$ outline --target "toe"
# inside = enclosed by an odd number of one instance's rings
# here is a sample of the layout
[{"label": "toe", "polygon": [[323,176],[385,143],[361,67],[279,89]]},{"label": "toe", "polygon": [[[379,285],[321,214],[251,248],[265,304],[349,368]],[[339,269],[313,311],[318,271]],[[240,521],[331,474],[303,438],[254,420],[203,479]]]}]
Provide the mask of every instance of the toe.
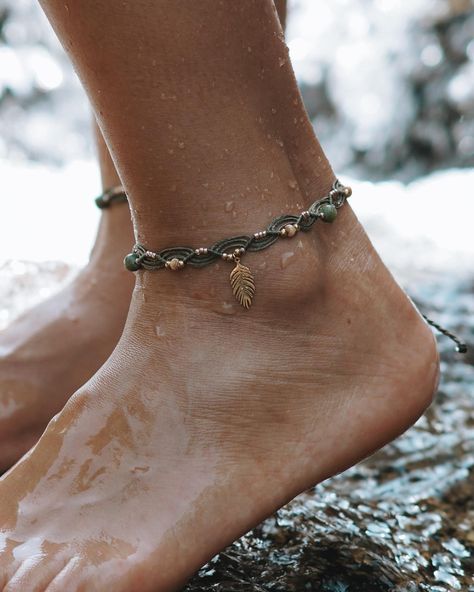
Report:
[{"label": "toe", "polygon": [[15,558],[14,554],[14,550],[19,544],[4,536],[0,535],[0,591],[3,592],[8,582],[17,569],[20,561]]},{"label": "toe", "polygon": [[42,592],[47,589],[48,585],[63,568],[67,560],[44,555],[36,555],[28,558],[21,564],[5,586],[2,592]]},{"label": "toe", "polygon": [[[86,590],[83,586],[81,582],[85,566],[85,561],[77,556],[70,559],[59,573],[50,581],[48,586],[45,588],[45,592],[82,592]],[[86,592],[90,592],[88,588]]]}]

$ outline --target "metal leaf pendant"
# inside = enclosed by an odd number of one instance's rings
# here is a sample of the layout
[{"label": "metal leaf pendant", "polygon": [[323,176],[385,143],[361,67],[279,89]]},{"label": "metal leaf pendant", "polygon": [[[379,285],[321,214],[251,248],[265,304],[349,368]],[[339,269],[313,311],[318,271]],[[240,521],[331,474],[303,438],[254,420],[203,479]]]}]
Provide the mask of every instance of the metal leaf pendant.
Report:
[{"label": "metal leaf pendant", "polygon": [[233,293],[236,299],[245,309],[249,309],[252,303],[256,290],[254,278],[249,268],[243,265],[237,260],[236,264],[230,275],[230,280]]}]

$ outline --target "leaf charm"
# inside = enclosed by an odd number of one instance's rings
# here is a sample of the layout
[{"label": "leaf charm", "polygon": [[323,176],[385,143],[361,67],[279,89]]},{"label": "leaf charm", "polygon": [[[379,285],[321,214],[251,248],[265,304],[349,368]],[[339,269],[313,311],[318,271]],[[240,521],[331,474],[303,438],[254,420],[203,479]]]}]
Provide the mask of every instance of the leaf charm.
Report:
[{"label": "leaf charm", "polygon": [[256,291],[254,278],[249,268],[241,264],[237,261],[235,266],[230,275],[230,280],[233,293],[236,299],[245,309],[249,309],[251,305]]}]

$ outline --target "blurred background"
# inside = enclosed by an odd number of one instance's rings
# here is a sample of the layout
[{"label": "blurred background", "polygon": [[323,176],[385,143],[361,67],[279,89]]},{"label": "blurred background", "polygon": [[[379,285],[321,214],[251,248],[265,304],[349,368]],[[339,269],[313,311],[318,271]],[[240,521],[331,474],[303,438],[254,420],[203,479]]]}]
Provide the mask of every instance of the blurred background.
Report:
[{"label": "blurred background", "polygon": [[[353,206],[391,270],[423,310],[462,335],[469,343],[474,340],[474,0],[291,0],[287,38],[303,96],[319,138],[340,178],[354,186]],[[238,591],[264,590],[253,582],[268,578],[268,590],[294,590],[395,592],[474,590],[474,420],[474,355],[456,356],[450,343],[441,339],[443,379],[436,404],[407,434],[361,465],[319,486],[316,495],[298,499],[280,513],[280,523],[263,526],[241,540],[190,584],[190,592],[230,590],[229,579],[237,573]],[[20,312],[61,287],[87,260],[100,216],[92,199],[101,191],[90,127],[91,117],[82,89],[35,0],[0,0],[0,330]]]}]

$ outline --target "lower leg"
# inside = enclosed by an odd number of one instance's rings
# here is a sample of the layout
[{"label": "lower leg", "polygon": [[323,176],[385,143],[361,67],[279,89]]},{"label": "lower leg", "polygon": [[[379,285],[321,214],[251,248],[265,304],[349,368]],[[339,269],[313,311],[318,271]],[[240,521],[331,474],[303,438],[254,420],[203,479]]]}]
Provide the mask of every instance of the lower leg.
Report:
[{"label": "lower leg", "polygon": [[[133,238],[129,209],[126,203],[103,210],[95,244],[88,264],[67,287],[23,315],[0,334],[0,473],[19,459],[38,439],[51,417],[61,409],[71,394],[92,376],[108,357],[115,346],[123,329],[133,286],[133,279],[123,269],[122,260]],[[99,133],[97,138],[100,165],[104,189],[118,185],[120,181],[103,140]]]},{"label": "lower leg", "polygon": [[287,0],[275,0],[275,3],[282,28],[283,28],[284,31],[286,27],[287,17]]},{"label": "lower leg", "polygon": [[[90,377],[105,360],[113,348],[121,332],[129,302],[133,281],[132,277],[124,272],[121,261],[133,240],[129,211],[126,205],[103,210],[97,236],[89,264],[72,284],[58,294],[27,313],[2,334],[0,341],[0,440],[0,472],[12,464],[34,443],[51,416],[61,408],[71,393]],[[120,185],[121,181],[99,128],[96,124],[94,128],[103,190]],[[95,332],[88,327],[88,323],[96,323],[96,316],[102,319],[101,329],[104,333],[96,348],[87,346],[87,340],[95,338]],[[280,19],[285,19],[284,1],[277,3]],[[76,363],[74,373],[68,370],[71,359],[81,360],[80,364]],[[66,338],[59,343],[55,336],[60,333]],[[87,353],[86,358],[77,353],[78,347]],[[35,375],[37,380],[25,380],[25,376]],[[38,361],[36,351],[40,350],[44,353]],[[108,301],[111,293],[115,296],[113,304]]]},{"label": "lower leg", "polygon": [[121,181],[115,166],[102,134],[97,124],[95,122],[93,127],[96,147],[97,155],[99,162],[102,186],[104,191],[121,185]]},{"label": "lower leg", "polygon": [[[242,210],[253,210],[252,226],[268,221],[269,207],[291,209],[326,190],[332,183],[333,175],[308,121],[289,61],[288,54],[272,2],[266,0],[257,6],[249,2],[241,2],[216,9],[206,3],[177,3],[170,8],[165,1],[149,7],[147,2],[140,3],[140,13],[152,13],[152,21],[147,28],[132,18],[128,9],[115,9],[114,18],[108,18],[107,6],[86,3],[84,10],[94,13],[91,19],[64,18],[63,4],[54,2],[44,3],[66,46],[80,47],[73,57],[93,100],[95,109],[133,202],[139,239],[154,246],[182,238],[177,230],[192,214],[195,230],[185,238],[195,240],[206,236],[219,238],[218,229],[210,230],[212,223],[225,220],[225,231],[244,230]],[[93,69],[87,65],[102,34],[99,22],[107,19],[107,46]],[[140,49],[134,61],[123,63],[123,47],[133,47],[139,35]],[[235,212],[229,215],[221,213],[228,200],[234,200]],[[189,209],[184,206],[197,200],[201,207]],[[161,23],[160,35],[156,35],[155,20]],[[69,9],[74,13],[76,3],[68,3]],[[252,199],[258,202],[257,210],[253,209]],[[222,49],[215,55],[215,46]],[[192,113],[193,125],[188,125]]]},{"label": "lower leg", "polygon": [[[120,275],[123,279],[124,289],[130,297],[130,283],[122,272],[122,265],[117,265],[127,251],[127,245],[133,238],[133,230],[129,207],[125,204],[116,204],[102,210],[98,232],[91,256],[90,267],[98,266],[105,266],[115,271],[120,271]],[[94,123],[94,131],[95,141],[100,170],[102,188],[104,192],[122,185],[121,181],[107,146],[98,125]]]},{"label": "lower leg", "polygon": [[[348,205],[333,226],[321,227],[247,258],[258,279],[258,300],[248,313],[233,305],[224,262],[201,270],[139,272],[125,333],[112,357],[94,379],[76,394],[46,432],[34,451],[0,482],[0,571],[9,592],[21,589],[75,590],[174,591],[204,561],[297,493],[352,464],[405,429],[428,405],[436,382],[437,360],[432,337],[379,259]],[[110,3],[89,0],[43,1],[44,5],[66,47],[73,48],[76,67],[85,82],[130,196],[139,240],[154,249],[186,243],[199,248],[222,237],[259,230],[278,214],[299,211],[328,190],[334,177],[304,112],[271,1],[242,0],[217,9],[211,0],[147,0],[110,7]],[[40,541],[41,554],[29,555],[31,541]]]}]

